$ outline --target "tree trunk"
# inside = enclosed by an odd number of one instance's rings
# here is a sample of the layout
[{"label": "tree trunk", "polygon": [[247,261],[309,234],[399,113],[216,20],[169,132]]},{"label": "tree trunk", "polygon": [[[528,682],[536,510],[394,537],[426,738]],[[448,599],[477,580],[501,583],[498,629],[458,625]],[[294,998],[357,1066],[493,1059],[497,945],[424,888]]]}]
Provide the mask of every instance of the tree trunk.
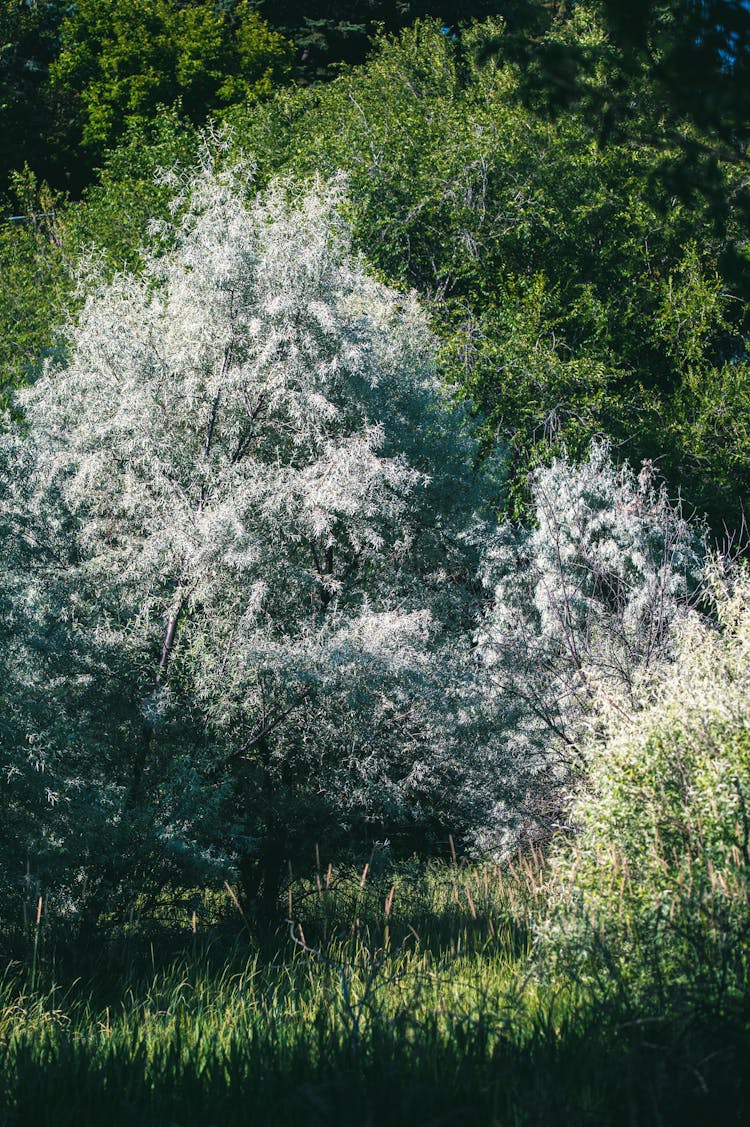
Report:
[{"label": "tree trunk", "polygon": [[284,853],[282,840],[275,835],[270,837],[265,846],[262,855],[262,894],[260,906],[263,920],[270,923],[278,918],[279,914],[278,906]]},{"label": "tree trunk", "polygon": [[244,910],[262,926],[280,922],[279,898],[285,854],[282,836],[273,833],[267,839],[258,855],[247,855],[240,859],[238,870],[242,905]]}]

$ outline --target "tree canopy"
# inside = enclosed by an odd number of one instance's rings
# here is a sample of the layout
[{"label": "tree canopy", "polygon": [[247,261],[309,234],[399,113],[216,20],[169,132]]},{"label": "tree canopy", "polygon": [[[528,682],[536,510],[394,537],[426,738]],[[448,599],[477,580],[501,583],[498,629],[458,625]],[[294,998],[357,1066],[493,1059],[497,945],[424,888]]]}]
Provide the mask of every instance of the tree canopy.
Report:
[{"label": "tree canopy", "polygon": [[[501,442],[510,454],[522,499],[527,468],[560,444],[583,454],[593,433],[613,436],[632,460],[656,457],[670,479],[697,508],[709,510],[716,525],[736,521],[749,493],[733,433],[745,433],[745,346],[750,278],[745,242],[745,175],[736,162],[715,159],[711,193],[703,191],[698,173],[675,192],[664,161],[682,161],[683,144],[655,137],[648,126],[653,107],[647,88],[629,113],[626,135],[602,144],[598,120],[579,105],[557,118],[529,110],[525,76],[492,45],[508,37],[504,23],[492,21],[467,28],[456,42],[435,23],[424,23],[383,44],[369,64],[320,89],[281,94],[268,105],[236,119],[244,143],[259,156],[261,174],[347,171],[354,203],[355,232],[375,265],[398,284],[415,286],[427,301],[442,341],[446,377],[462,386],[485,420],[488,442]],[[611,50],[604,27],[584,4],[569,31],[581,45]],[[708,387],[726,386],[734,407],[720,420],[707,404]],[[704,440],[707,410],[723,435],[713,446]],[[683,122],[684,141],[701,141],[695,125]],[[731,459],[732,475],[716,471],[724,456]]]},{"label": "tree canopy", "polygon": [[128,122],[146,122],[152,118],[157,106],[177,104],[188,119],[199,124],[236,101],[246,102],[267,94],[291,67],[290,45],[260,19],[247,0],[241,0],[227,15],[208,3],[179,4],[174,0],[114,0],[79,0],[61,25],[61,50],[51,67],[52,84],[80,102],[83,143],[99,153],[112,145]]},{"label": "tree canopy", "polygon": [[[25,629],[5,620],[14,642],[13,668],[5,682],[4,743],[12,762],[10,803],[22,804],[26,777],[41,768],[54,803],[45,820],[72,826],[83,863],[104,820],[114,823],[107,863],[96,870],[111,892],[123,867],[146,869],[152,880],[166,879],[182,859],[199,868],[221,858],[237,867],[252,902],[262,881],[268,903],[274,903],[281,862],[320,837],[366,826],[368,833],[425,833],[450,810],[466,823],[473,796],[462,785],[471,751],[471,723],[448,718],[466,692],[473,587],[482,522],[488,515],[490,477],[475,474],[476,449],[460,410],[450,405],[436,380],[433,338],[416,303],[376,282],[350,252],[337,185],[309,190],[293,202],[283,184],[254,199],[241,172],[214,173],[207,164],[179,191],[175,218],[163,230],[168,252],[147,257],[142,273],[85,279],[86,297],[67,341],[67,359],[19,397],[25,426],[3,444],[3,587],[28,619]],[[56,688],[30,705],[42,680]],[[34,751],[22,752],[25,731]]]}]

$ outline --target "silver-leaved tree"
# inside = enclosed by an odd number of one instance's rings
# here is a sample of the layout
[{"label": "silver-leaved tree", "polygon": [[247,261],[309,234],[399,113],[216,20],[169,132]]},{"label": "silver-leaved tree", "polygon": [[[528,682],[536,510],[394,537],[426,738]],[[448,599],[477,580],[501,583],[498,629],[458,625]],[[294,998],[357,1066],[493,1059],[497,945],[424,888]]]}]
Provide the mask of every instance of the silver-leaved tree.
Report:
[{"label": "silver-leaved tree", "polygon": [[4,647],[3,780],[18,858],[75,901],[101,907],[102,897],[207,873],[237,874],[247,901],[271,911],[286,860],[312,854],[315,841],[429,830],[466,816],[464,777],[476,712],[468,680],[473,588],[489,477],[475,474],[476,450],[463,418],[440,389],[432,338],[415,300],[379,284],[351,253],[339,185],[297,190],[285,184],[253,196],[241,167],[218,173],[207,160],[176,195],[174,216],[138,274],[84,278],[85,301],[69,332],[67,359],[19,397],[24,427],[2,441],[1,553]]},{"label": "silver-leaved tree", "polygon": [[488,809],[477,840],[492,849],[525,836],[545,836],[566,817],[569,795],[586,772],[587,748],[604,711],[630,717],[648,700],[648,685],[671,655],[673,627],[697,601],[705,559],[705,528],[684,518],[680,504],[671,502],[649,463],[636,475],[627,463],[617,466],[606,443],[594,441],[588,459],[578,466],[561,457],[536,472],[532,480],[533,522],[530,527],[500,526],[489,539],[482,563],[488,602],[477,637],[477,650],[489,713],[503,751],[502,772],[488,796],[495,809]]}]

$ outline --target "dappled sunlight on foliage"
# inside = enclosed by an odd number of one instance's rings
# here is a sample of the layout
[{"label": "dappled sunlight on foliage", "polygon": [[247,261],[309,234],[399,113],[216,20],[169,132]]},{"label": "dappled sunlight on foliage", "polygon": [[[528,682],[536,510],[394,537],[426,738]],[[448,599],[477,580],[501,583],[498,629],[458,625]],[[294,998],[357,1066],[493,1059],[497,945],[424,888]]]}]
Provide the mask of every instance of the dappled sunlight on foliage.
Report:
[{"label": "dappled sunlight on foliage", "polygon": [[205,1127],[253,1123],[293,1127],[667,1127],[744,1122],[750,1112],[750,585],[745,514],[750,498],[748,89],[750,5],[725,3],[509,0],[289,3],[260,0],[0,0],[0,1121],[8,1127]]}]

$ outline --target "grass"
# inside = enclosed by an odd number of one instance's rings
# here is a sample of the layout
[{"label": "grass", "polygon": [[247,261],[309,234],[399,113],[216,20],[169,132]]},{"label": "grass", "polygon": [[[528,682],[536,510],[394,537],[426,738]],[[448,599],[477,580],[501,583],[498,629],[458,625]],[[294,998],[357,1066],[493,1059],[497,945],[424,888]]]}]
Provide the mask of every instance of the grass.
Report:
[{"label": "grass", "polygon": [[233,905],[231,893],[201,900],[201,911],[165,907],[148,928],[137,921],[87,951],[35,926],[26,958],[9,964],[0,988],[0,1060],[1,1122],[8,1127],[86,1124],[203,1127],[238,1124],[299,1125],[553,1125],[740,1123],[750,1108],[746,1066],[750,1059],[750,993],[747,989],[747,952],[728,960],[715,990],[707,989],[702,958],[717,964],[717,947],[707,948],[704,922],[686,956],[696,975],[675,974],[673,948],[631,930],[627,958],[600,936],[589,955],[587,970],[536,940],[550,894],[540,858],[532,855],[507,870],[451,865],[406,866],[379,876],[349,870],[321,872],[291,887],[292,925],[258,935],[246,927]]}]

